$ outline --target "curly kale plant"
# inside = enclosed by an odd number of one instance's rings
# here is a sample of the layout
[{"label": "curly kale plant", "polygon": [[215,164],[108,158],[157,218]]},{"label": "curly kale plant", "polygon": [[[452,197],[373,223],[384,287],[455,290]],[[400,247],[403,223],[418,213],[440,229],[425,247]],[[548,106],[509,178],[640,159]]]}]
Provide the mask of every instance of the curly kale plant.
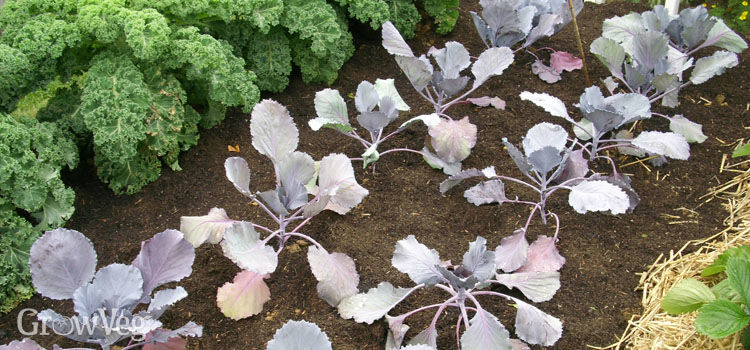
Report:
[{"label": "curly kale plant", "polygon": [[[81,232],[60,228],[47,232],[32,245],[29,261],[33,283],[38,292],[46,297],[57,300],[72,299],[76,316],[65,317],[50,309],[39,312],[36,317],[56,333],[76,341],[98,345],[104,350],[125,339],[130,339],[129,343],[120,349],[132,349],[162,343],[172,346],[181,342],[181,336],[201,336],[203,328],[190,321],[178,330],[164,330],[158,318],[171,306],[188,295],[181,286],[152,293],[157,288],[167,283],[178,281],[191,274],[195,253],[191,244],[184,240],[181,231],[167,230],[142,243],[140,252],[130,265],[115,263],[96,270],[97,256],[92,244]],[[138,308],[142,304],[148,304],[146,308]]]},{"label": "curly kale plant", "polygon": [[[380,155],[398,151],[405,151],[420,154],[432,167],[441,169],[448,174],[454,174],[460,170],[462,161],[468,157],[476,142],[477,129],[466,117],[456,121],[446,114],[447,109],[459,103],[483,103],[476,100],[492,100],[488,98],[470,99],[465,98],[493,76],[501,75],[513,60],[513,53],[507,48],[491,48],[485,51],[473,62],[468,51],[459,42],[448,42],[443,49],[431,48],[428,55],[434,58],[439,69],[435,69],[425,54],[417,58],[392,22],[385,22],[382,32],[382,45],[392,55],[416,91],[433,106],[435,113],[412,118],[402,123],[395,131],[385,134],[384,129],[397,118],[399,111],[408,111],[409,107],[397,92],[392,79],[384,80],[378,79],[374,85],[365,81],[358,86],[355,98],[355,106],[359,114],[356,121],[370,133],[370,141],[363,139],[350,124],[346,104],[338,91],[329,89],[318,92],[315,99],[317,118],[310,120],[309,124],[314,131],[324,127],[332,128],[360,142],[365,149],[362,158],[365,166],[379,159]],[[421,121],[427,125],[433,151],[426,147],[420,151],[404,148],[395,148],[378,153],[378,145],[402,131],[414,121]],[[470,66],[474,79],[470,88],[462,93],[471,79],[460,73]]]},{"label": "curly kale plant", "polygon": [[[437,323],[447,308],[452,307],[459,311],[456,327],[457,345],[461,350],[512,349],[523,348],[527,343],[551,346],[562,336],[562,321],[519,298],[489,289],[493,287],[518,288],[525,297],[535,302],[549,301],[560,287],[559,272],[561,256],[547,244],[508,247],[507,240],[514,240],[513,236],[505,239],[495,251],[487,250],[485,238],[479,237],[470,244],[459,266],[440,259],[438,252],[418,242],[412,234],[397,242],[391,265],[407,275],[417,285],[410,288],[394,287],[390,282],[382,282],[367,292],[354,295],[343,300],[338,307],[340,315],[347,319],[352,318],[357,322],[370,324],[385,315],[389,328],[386,350],[411,349],[437,349]],[[520,339],[510,339],[510,334],[497,318],[481,305],[479,299],[485,296],[498,297],[508,300],[517,308],[515,330]],[[423,306],[396,316],[391,316],[387,314],[412,293],[422,288],[445,291],[448,295],[444,302]],[[411,338],[405,348],[401,346],[410,327],[404,323],[407,318],[429,309],[437,309],[428,327]],[[465,330],[459,338],[462,324]]]},{"label": "curly kale plant", "polygon": [[[264,280],[278,267],[278,257],[289,240],[293,238],[301,239],[311,243],[307,256],[313,274],[318,281],[318,295],[334,307],[344,298],[358,292],[359,276],[356,271],[354,261],[346,255],[338,252],[330,253],[314,239],[300,231],[314,216],[327,209],[343,215],[361,202],[368,192],[356,182],[350,159],[343,154],[331,154],[316,163],[310,155],[297,150],[299,132],[285,107],[273,100],[264,100],[253,108],[250,124],[253,148],[271,160],[276,177],[275,188],[262,192],[253,193],[250,189],[250,170],[246,161],[239,157],[228,158],[225,163],[226,176],[237,190],[259,207],[277,224],[278,228],[274,229],[248,222],[231,220],[223,209],[213,208],[206,216],[182,216],[180,229],[186,234],[186,238],[196,247],[207,241],[214,244],[221,243],[224,254],[242,269],[232,281],[219,288],[216,302],[224,315],[236,320],[260,313],[264,303],[270,299],[270,291]],[[278,249],[267,245],[273,238],[278,242]],[[256,229],[266,233],[266,237],[262,238]]]},{"label": "curly kale plant", "polygon": [[[565,70],[570,71],[581,68],[583,64],[581,59],[575,57],[569,53],[548,48],[542,48],[551,51],[549,66],[542,61],[539,56],[530,50],[531,45],[542,38],[550,36],[558,32],[572,20],[568,0],[548,0],[544,1],[530,0],[481,0],[482,10],[481,15],[471,11],[475,27],[480,37],[488,48],[497,47],[511,47],[523,42],[514,52],[524,50],[535,57],[536,61],[532,66],[532,72],[548,83],[555,83],[561,79],[561,73]],[[583,7],[583,0],[574,0],[573,5],[577,15]]]},{"label": "curly kale plant", "polygon": [[63,184],[59,173],[66,168],[74,168],[78,162],[78,151],[69,134],[59,128],[55,123],[41,122],[32,119],[16,118],[0,113],[0,314],[9,311],[17,302],[30,296],[33,291],[30,284],[27,260],[30,246],[43,230],[61,226],[73,213],[74,191]]},{"label": "curly kale plant", "polygon": [[[233,55],[231,46],[203,33],[197,28],[178,21],[176,13],[191,8],[191,1],[169,9],[178,12],[160,12],[153,8],[161,2],[131,1],[16,0],[6,3],[0,12],[0,70],[9,74],[0,84],[0,109],[10,113],[21,96],[40,90],[55,91],[59,93],[46,99],[47,107],[38,109],[40,119],[67,125],[85,139],[92,139],[98,174],[114,191],[132,193],[159,177],[162,162],[178,171],[177,155],[197,142],[197,125],[210,126],[220,121],[227,106],[251,106],[259,99],[259,90],[253,83],[255,75],[245,69],[243,60]],[[59,81],[70,86],[65,89],[46,89],[49,82]],[[187,103],[208,105],[206,113],[200,115]],[[227,10],[226,17],[241,13]],[[81,84],[68,84],[73,80],[81,80]]]},{"label": "curly kale plant", "polygon": [[[591,44],[590,50],[609,70],[612,76],[624,85],[628,92],[641,94],[648,97],[651,103],[661,100],[662,106],[677,107],[679,90],[691,84],[701,84],[713,77],[738,64],[737,54],[747,48],[747,43],[720,19],[709,15],[708,11],[701,6],[685,9],[676,17],[670,16],[664,6],[658,5],[653,10],[624,16],[611,18],[604,21],[602,36]],[[711,56],[696,59],[692,56],[698,51],[709,46],[714,46],[724,50],[715,51]],[[618,84],[611,78],[607,80],[608,90],[613,91]],[[683,83],[683,73],[692,68],[690,78]]]}]

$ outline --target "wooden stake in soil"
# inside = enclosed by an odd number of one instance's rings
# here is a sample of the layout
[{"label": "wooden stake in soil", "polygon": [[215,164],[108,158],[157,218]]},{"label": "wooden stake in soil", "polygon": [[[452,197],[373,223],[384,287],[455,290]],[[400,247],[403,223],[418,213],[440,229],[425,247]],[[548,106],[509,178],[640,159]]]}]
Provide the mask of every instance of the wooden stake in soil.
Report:
[{"label": "wooden stake in soil", "polygon": [[576,16],[573,4],[573,0],[568,0],[568,2],[572,18],[572,22],[575,29],[576,38],[583,65],[583,70],[586,84],[586,88],[587,87],[591,86],[591,82],[589,76],[585,55],[580,35],[579,28],[577,24]]}]

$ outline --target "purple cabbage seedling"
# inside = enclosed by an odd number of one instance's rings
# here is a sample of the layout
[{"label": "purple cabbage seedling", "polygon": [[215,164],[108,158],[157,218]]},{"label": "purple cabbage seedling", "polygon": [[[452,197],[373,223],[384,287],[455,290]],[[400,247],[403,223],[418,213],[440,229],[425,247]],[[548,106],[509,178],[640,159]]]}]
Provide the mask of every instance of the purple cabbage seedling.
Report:
[{"label": "purple cabbage seedling", "polygon": [[[41,295],[56,300],[73,299],[76,316],[65,317],[49,309],[38,312],[37,317],[57,333],[79,342],[95,344],[106,350],[123,339],[130,338],[130,342],[121,350],[162,343],[172,343],[180,340],[182,336],[198,337],[202,336],[202,327],[190,322],[176,330],[164,329],[158,319],[171,305],[187,296],[187,292],[180,286],[151,293],[158,287],[166,283],[178,281],[190,275],[195,255],[193,246],[184,239],[181,231],[167,230],[142,243],[140,252],[130,265],[114,263],[96,271],[97,257],[92,244],[81,232],[59,228],[47,232],[31,246],[29,262],[33,285]],[[22,349],[42,349],[31,340],[24,340],[15,344]],[[146,308],[136,312],[136,308],[142,304],[148,304]]]},{"label": "purple cabbage seedling", "polygon": [[[571,123],[577,138],[587,143],[578,142],[584,157],[589,160],[604,158],[614,165],[611,159],[601,154],[604,150],[616,148],[622,153],[642,157],[648,154],[654,156],[654,164],[659,165],[669,158],[687,161],[690,155],[689,142],[703,142],[708,138],[703,134],[701,125],[690,121],[678,114],[673,117],[651,112],[648,98],[638,93],[619,93],[605,98],[598,87],[593,86],[586,89],[580,98],[578,107],[583,115],[582,120],[576,122],[569,115],[564,103],[555,97],[542,93],[523,92],[520,96],[522,100],[530,101],[541,107],[554,116],[562,118]],[[645,131],[634,137],[631,132],[623,127],[637,121],[650,118],[653,114],[669,120],[671,132]]]},{"label": "purple cabbage seedling", "polygon": [[[545,1],[525,0],[481,0],[482,10],[481,15],[471,11],[475,27],[480,37],[488,48],[499,47],[511,47],[523,42],[514,52],[524,50],[535,57],[536,61],[532,65],[532,72],[548,83],[554,83],[560,80],[562,71],[570,71],[582,68],[582,60],[569,53],[548,48],[540,49],[552,51],[549,66],[539,56],[530,50],[531,45],[540,39],[550,36],[558,32],[572,20],[568,0],[549,0]],[[583,0],[575,0],[573,6],[577,15],[583,7]]]},{"label": "purple cabbage seedling", "polygon": [[[265,100],[255,106],[252,112],[250,124],[253,148],[271,160],[276,177],[275,188],[262,192],[251,192],[250,187],[250,170],[247,162],[241,157],[229,157],[225,162],[226,175],[235,188],[265,212],[278,226],[274,229],[248,222],[230,219],[223,209],[214,208],[205,216],[182,216],[181,227],[187,239],[196,247],[205,242],[221,244],[224,254],[242,269],[232,281],[219,288],[217,295],[217,303],[223,314],[235,320],[245,318],[260,313],[264,303],[270,299],[270,290],[264,281],[277,267],[279,255],[290,238],[299,238],[312,243],[306,254],[313,274],[319,282],[317,288],[319,296],[332,306],[336,306],[341,299],[356,294],[359,280],[354,261],[347,255],[340,253],[329,253],[316,240],[300,231],[314,216],[327,209],[343,215],[361,202],[368,192],[356,182],[350,159],[343,154],[331,154],[316,163],[310,155],[296,150],[298,143],[298,130],[285,107],[273,100]],[[278,242],[276,249],[267,244],[274,239]],[[258,230],[267,234],[263,239]]]},{"label": "purple cabbage seedling", "polygon": [[[685,9],[676,17],[670,16],[664,6],[658,5],[654,9],[641,14],[633,13],[620,17],[614,17],[604,21],[602,36],[591,43],[590,50],[608,69],[613,77],[623,84],[627,91],[647,96],[651,103],[661,100],[662,106],[677,107],[679,90],[691,84],[701,84],[713,77],[738,64],[737,54],[747,48],[747,43],[720,19],[709,15],[707,9],[701,6]],[[699,50],[709,46],[715,46],[724,50],[715,51],[712,55],[695,60],[693,56]],[[619,84],[610,77],[605,83],[612,94]],[[689,79],[684,82],[682,74],[692,67]]]},{"label": "purple cabbage seedling", "polygon": [[402,151],[412,152],[422,154],[418,151],[404,148],[391,149],[379,153],[378,148],[380,144],[404,130],[413,122],[421,121],[428,126],[435,126],[441,123],[441,118],[436,114],[423,115],[412,118],[403,123],[393,132],[386,134],[383,130],[399,117],[399,111],[406,111],[410,109],[396,90],[393,79],[377,79],[375,84],[365,81],[361,82],[358,87],[354,98],[356,109],[359,113],[356,119],[359,124],[368,131],[370,137],[369,141],[361,137],[351,125],[349,121],[347,106],[338,90],[327,89],[317,92],[314,100],[317,117],[307,122],[314,132],[324,127],[333,129],[360,142],[366,151],[362,154],[363,168],[379,159],[381,155],[393,152]]},{"label": "purple cabbage seedling", "polygon": [[[389,21],[383,25],[382,38],[382,45],[395,59],[417,93],[433,106],[435,116],[413,118],[427,123],[432,151],[425,147],[420,153],[433,168],[441,169],[447,174],[454,174],[460,170],[462,160],[468,157],[476,142],[477,127],[470,123],[467,116],[460,120],[455,120],[446,114],[447,109],[459,103],[474,103],[487,105],[500,106],[503,102],[488,98],[466,99],[469,95],[487,81],[490,77],[500,75],[513,61],[513,54],[508,47],[495,47],[487,49],[472,62],[472,58],[464,46],[457,42],[447,42],[443,49],[430,48],[427,55],[415,56],[411,49],[397,30]],[[460,73],[470,67],[474,79],[469,89],[464,92],[471,79]],[[432,57],[437,65],[436,69],[427,57]]]},{"label": "purple cabbage seedling", "polygon": [[[303,320],[299,321],[290,320],[275,332],[273,339],[267,345],[266,350],[331,350],[333,349],[327,335],[315,324]],[[434,349],[424,346],[406,346],[395,350],[434,350]]]},{"label": "purple cabbage seedling", "polygon": [[[367,292],[354,295],[343,300],[338,307],[340,315],[347,319],[352,318],[357,322],[369,324],[385,316],[388,322],[389,328],[386,350],[399,349],[437,349],[437,321],[448,307],[459,310],[456,328],[457,347],[463,350],[512,349],[525,343],[552,346],[562,335],[562,324],[560,320],[543,312],[522,299],[488,289],[492,286],[502,286],[519,289],[523,295],[535,302],[549,301],[560,287],[558,271],[564,260],[550,244],[522,245],[509,240],[521,241],[515,235],[505,239],[495,251],[487,250],[485,238],[479,237],[470,244],[460,265],[454,265],[449,261],[441,261],[438,252],[418,242],[412,234],[397,242],[391,264],[401,272],[406,273],[416,286],[409,288],[394,287],[390,282],[382,282]],[[511,302],[516,309],[515,331],[520,340],[510,338],[510,334],[497,318],[486,310],[478,300],[485,296],[500,297]],[[439,289],[447,293],[447,299],[440,303],[424,306],[396,316],[389,316],[389,312],[412,293],[423,288]],[[410,338],[406,347],[402,348],[409,326],[404,323],[408,317],[432,309],[436,310],[429,327]]]}]

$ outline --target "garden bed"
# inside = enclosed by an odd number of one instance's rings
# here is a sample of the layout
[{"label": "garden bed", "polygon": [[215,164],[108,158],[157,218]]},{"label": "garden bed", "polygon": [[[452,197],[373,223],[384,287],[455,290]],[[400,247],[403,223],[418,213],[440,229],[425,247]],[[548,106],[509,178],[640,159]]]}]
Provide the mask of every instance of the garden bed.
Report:
[{"label": "garden bed", "polygon": [[[640,305],[637,273],[645,270],[659,254],[681,247],[685,242],[717,233],[725,214],[718,201],[705,203],[698,198],[727,177],[717,175],[723,154],[731,152],[731,143],[747,134],[750,52],[741,53],[739,66],[701,85],[681,90],[679,107],[673,110],[655,106],[655,111],[671,115],[680,113],[702,125],[708,140],[692,147],[690,161],[672,161],[660,168],[635,164],[623,167],[634,158],[616,158],[623,172],[630,174],[642,201],[633,213],[616,216],[604,214],[577,215],[565,202],[565,196],[554,197],[547,204],[563,218],[558,247],[567,261],[561,272],[562,287],[551,301],[540,304],[541,309],[563,320],[564,332],[555,349],[580,349],[587,345],[610,345]],[[439,251],[441,258],[457,261],[477,234],[485,237],[492,248],[526,221],[528,207],[511,205],[474,207],[455,189],[442,196],[437,187],[446,175],[431,168],[418,155],[399,153],[378,160],[375,173],[355,165],[358,180],[370,193],[361,204],[344,217],[328,212],[317,216],[304,230],[331,251],[343,252],[355,259],[360,277],[360,290],[368,290],[384,279],[396,285],[408,285],[408,277],[390,265],[395,242],[413,233],[421,243]],[[179,228],[180,215],[205,215],[211,207],[224,207],[230,217],[268,224],[266,217],[237,192],[224,175],[224,160],[231,156],[243,156],[251,167],[253,188],[268,188],[274,181],[271,163],[252,148],[248,115],[234,109],[221,125],[203,132],[198,145],[180,157],[183,172],[164,171],[163,177],[133,196],[116,196],[96,178],[92,160],[86,160],[64,180],[76,190],[76,213],[66,226],[88,235],[99,253],[99,265],[132,260],[140,250],[140,242],[168,228]],[[277,328],[290,319],[304,319],[318,324],[328,335],[336,349],[383,349],[387,325],[381,320],[370,326],[339,318],[337,310],[318,297],[304,249],[293,243],[279,259],[279,267],[267,282],[272,293],[261,314],[238,322],[225,317],[216,306],[216,289],[234,277],[239,268],[223,255],[219,246],[204,245],[198,249],[192,275],[180,283],[190,295],[160,319],[168,326],[178,327],[189,320],[205,326],[203,338],[189,341],[189,348],[220,349],[263,349]],[[551,86],[530,73],[533,56],[520,54],[502,76],[490,79],[474,96],[499,96],[508,103],[505,111],[461,105],[452,110],[455,117],[467,115],[478,128],[478,142],[464,168],[495,166],[499,172],[520,175],[500,141],[504,136],[517,145],[530,126],[542,121],[561,123],[531,103],[519,100],[520,91],[546,92],[563,100],[571,110],[585,87],[582,71],[563,74],[563,80]],[[333,87],[345,94],[354,92],[360,81],[394,77],[401,96],[412,108],[411,117],[431,112],[412,89],[391,56],[381,47],[379,34],[361,25],[354,57],[345,65]],[[334,151],[358,158],[360,146],[327,130],[312,132],[306,122],[315,115],[313,96],[323,85],[304,85],[296,72],[288,89],[283,94],[265,95],[286,105],[300,130],[300,149],[318,159]],[[480,10],[478,3],[463,3],[457,28],[447,37],[436,36],[431,28],[422,25],[411,45],[415,52],[426,52],[431,45],[441,47],[445,41],[461,41],[475,56],[484,49],[467,12]],[[603,19],[648,8],[624,1],[603,5],[587,5],[579,18],[585,49],[600,33]],[[16,329],[17,314],[23,308],[54,308],[63,314],[73,313],[52,300],[35,297],[0,319],[0,344],[23,337]],[[572,25],[560,33],[534,45],[577,53]],[[419,150],[425,142],[425,128],[414,127],[391,142]],[[446,317],[439,324],[439,348],[455,348],[455,318]],[[434,293],[421,291],[401,304],[396,311],[434,302]],[[512,329],[514,312],[505,305],[486,303],[486,307]],[[608,75],[607,69],[590,54],[586,56],[594,82]],[[530,240],[537,234],[552,235],[554,227],[545,227],[535,219],[530,229]],[[74,345],[57,336],[34,337],[41,345]],[[421,315],[408,323],[417,330],[425,326],[432,315]],[[654,119],[644,123],[665,131],[667,121]],[[508,196],[525,196],[524,190],[508,184]]]}]

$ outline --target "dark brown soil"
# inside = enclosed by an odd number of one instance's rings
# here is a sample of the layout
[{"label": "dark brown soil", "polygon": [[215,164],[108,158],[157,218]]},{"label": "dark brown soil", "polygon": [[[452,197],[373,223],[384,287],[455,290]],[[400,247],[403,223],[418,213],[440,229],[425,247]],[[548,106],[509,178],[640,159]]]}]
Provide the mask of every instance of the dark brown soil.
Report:
[{"label": "dark brown soil", "polygon": [[[726,174],[717,175],[722,155],[731,151],[727,144],[747,135],[750,53],[742,54],[740,66],[704,84],[681,91],[679,107],[673,111],[656,108],[661,113],[682,114],[703,125],[709,140],[693,147],[690,161],[673,161],[658,169],[634,165],[621,170],[632,175],[633,185],[643,200],[634,213],[618,216],[598,214],[578,215],[567,206],[565,194],[555,197],[549,205],[563,220],[558,248],[568,261],[562,270],[562,286],[552,301],[541,304],[541,308],[564,321],[564,334],[554,349],[575,349],[610,344],[621,334],[631,314],[640,310],[637,273],[645,270],[659,254],[665,254],[689,241],[716,233],[726,214],[717,201],[706,203],[700,198],[708,188],[728,179]],[[441,196],[436,187],[446,176],[430,168],[417,155],[397,153],[384,156],[377,164],[377,173],[357,169],[358,181],[371,192],[361,205],[345,216],[326,213],[318,216],[304,230],[331,251],[343,252],[354,258],[361,277],[360,290],[366,290],[385,280],[404,287],[411,283],[390,264],[395,242],[413,233],[419,241],[439,251],[443,259],[459,260],[469,242],[481,234],[492,248],[522,224],[528,214],[527,207],[510,205],[476,207],[465,200],[460,189]],[[68,177],[77,194],[76,213],[67,226],[89,236],[98,250],[100,267],[113,262],[130,262],[137,254],[141,241],[168,228],[179,228],[180,215],[205,215],[211,207],[224,207],[231,217],[268,224],[266,217],[231,186],[224,176],[223,161],[230,156],[244,156],[251,166],[253,190],[266,190],[274,182],[271,163],[252,149],[248,115],[233,111],[222,125],[202,133],[200,144],[181,156],[182,172],[165,171],[161,178],[134,196],[116,196],[96,178],[90,161]],[[290,319],[304,319],[316,323],[327,333],[336,349],[383,349],[387,325],[381,320],[370,326],[339,318],[335,309],[316,296],[316,282],[309,269],[304,251],[284,251],[277,270],[267,281],[273,295],[261,315],[235,322],[223,316],[215,305],[216,290],[240,270],[215,245],[199,247],[191,276],[180,283],[191,294],[161,319],[174,328],[190,320],[204,326],[204,337],[189,342],[191,349],[264,349],[276,329]],[[565,73],[561,82],[550,86],[531,75],[532,56],[521,54],[500,78],[491,79],[475,96],[496,95],[508,101],[505,112],[459,105],[450,112],[455,117],[469,116],[479,129],[479,142],[463,166],[467,168],[495,165],[499,173],[520,175],[500,143],[503,136],[518,144],[528,128],[541,121],[561,122],[517,96],[521,91],[546,92],[562,99],[570,108],[585,88],[581,71]],[[334,86],[345,95],[354,92],[359,81],[395,77],[399,91],[412,108],[411,115],[427,113],[429,108],[413,91],[391,57],[380,46],[377,33],[362,33],[355,56],[346,64]],[[356,157],[363,151],[355,143],[330,131],[312,132],[305,123],[314,115],[313,96],[323,85],[304,85],[296,75],[286,93],[268,96],[288,106],[300,130],[300,149],[318,159],[334,151]],[[484,49],[474,30],[468,10],[479,10],[475,1],[464,4],[457,28],[447,37],[436,36],[430,26],[422,26],[417,38],[410,42],[415,52],[426,52],[430,45],[441,47],[446,40],[461,41],[475,55]],[[587,5],[579,19],[585,47],[600,35],[603,19],[647,8],[628,2],[616,2],[601,6]],[[16,318],[21,308],[71,310],[69,301],[61,302],[35,297],[0,319],[0,344],[22,337],[16,329]],[[439,321],[440,349],[455,349],[455,314],[451,311]],[[561,33],[536,45],[578,53],[571,25]],[[422,148],[426,133],[424,128],[414,127],[385,146]],[[484,305],[512,330],[514,311],[504,300],[484,299]],[[401,312],[443,297],[439,291],[427,290],[409,297],[395,312]],[[586,56],[594,82],[607,75],[604,67],[590,54]],[[41,344],[75,346],[59,336],[35,337]],[[408,320],[414,331],[423,330],[432,314]],[[537,234],[553,234],[552,229],[534,220],[530,240]],[[645,123],[647,128],[667,131],[667,123],[656,118]],[[529,195],[512,186],[508,195]],[[725,96],[726,107],[714,101],[719,94]],[[239,145],[240,153],[229,152],[227,146]],[[621,166],[633,159],[617,159]]]}]

